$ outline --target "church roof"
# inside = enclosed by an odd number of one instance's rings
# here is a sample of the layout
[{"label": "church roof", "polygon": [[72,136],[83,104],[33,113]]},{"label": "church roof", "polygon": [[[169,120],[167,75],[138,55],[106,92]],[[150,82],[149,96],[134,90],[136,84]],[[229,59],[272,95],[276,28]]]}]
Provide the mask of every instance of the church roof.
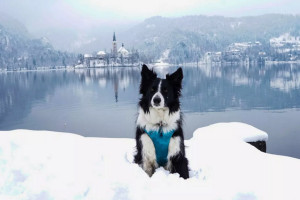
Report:
[{"label": "church roof", "polygon": [[96,54],[99,55],[105,55],[107,54],[103,51],[100,51]]},{"label": "church roof", "polygon": [[123,56],[126,55],[130,54],[129,53],[127,49],[125,49],[124,44],[123,42],[122,45],[119,49],[118,52],[119,53],[123,54]]},{"label": "church roof", "polygon": [[123,46],[119,48],[118,52],[121,53],[127,53],[128,54],[129,53],[127,49],[126,50]]}]

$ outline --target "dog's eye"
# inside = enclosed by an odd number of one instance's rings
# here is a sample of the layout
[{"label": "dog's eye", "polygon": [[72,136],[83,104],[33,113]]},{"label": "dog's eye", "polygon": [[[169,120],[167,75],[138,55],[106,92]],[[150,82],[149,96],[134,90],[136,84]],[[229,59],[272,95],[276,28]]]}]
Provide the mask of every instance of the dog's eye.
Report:
[{"label": "dog's eye", "polygon": [[167,88],[163,88],[163,92],[166,93],[168,92],[168,89]]},{"label": "dog's eye", "polygon": [[151,89],[151,92],[154,92],[155,90],[155,88],[153,86]]}]

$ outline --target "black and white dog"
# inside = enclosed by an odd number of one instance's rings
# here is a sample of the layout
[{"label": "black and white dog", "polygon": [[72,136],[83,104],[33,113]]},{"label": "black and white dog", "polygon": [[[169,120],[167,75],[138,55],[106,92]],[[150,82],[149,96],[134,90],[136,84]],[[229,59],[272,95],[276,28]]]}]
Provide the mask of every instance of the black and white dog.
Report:
[{"label": "black and white dog", "polygon": [[152,70],[149,70],[147,66],[143,65],[141,73],[142,77],[140,87],[140,93],[142,96],[139,102],[139,111],[137,120],[136,135],[136,144],[137,152],[134,158],[135,163],[139,164],[148,175],[152,176],[156,168],[161,166],[173,173],[179,173],[179,175],[185,179],[189,178],[188,165],[188,161],[185,155],[184,137],[182,127],[182,117],[180,109],[180,103],[179,99],[181,92],[183,75],[181,67],[172,74],[167,74],[165,79],[158,78],[156,73]]}]

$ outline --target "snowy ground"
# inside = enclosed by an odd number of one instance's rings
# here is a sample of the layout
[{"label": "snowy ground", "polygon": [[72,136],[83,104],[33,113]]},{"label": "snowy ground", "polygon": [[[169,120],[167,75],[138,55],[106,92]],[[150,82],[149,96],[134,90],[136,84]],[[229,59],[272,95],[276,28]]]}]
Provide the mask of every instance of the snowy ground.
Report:
[{"label": "snowy ground", "polygon": [[285,199],[300,199],[299,189],[300,179],[300,160],[288,157],[274,155],[263,153],[245,142],[259,139],[266,140],[268,136],[263,132],[248,125],[239,123],[221,123],[196,130],[192,139],[186,141],[187,156],[190,162],[190,179],[184,180],[176,174],[170,174],[160,167],[150,179],[139,166],[132,163],[135,141],[131,139],[87,138],[73,134],[43,131],[16,130],[0,132],[0,200],[21,200],[25,199],[36,200],[87,199],[91,200],[116,199],[134,199],[139,200],[144,199],[232,199],[236,200],[241,199],[245,200],[260,199],[264,200]]}]

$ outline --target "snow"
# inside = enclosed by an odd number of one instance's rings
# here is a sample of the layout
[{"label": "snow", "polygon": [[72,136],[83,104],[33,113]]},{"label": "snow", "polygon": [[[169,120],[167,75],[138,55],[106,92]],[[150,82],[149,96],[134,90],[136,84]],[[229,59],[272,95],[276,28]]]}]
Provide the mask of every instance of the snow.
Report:
[{"label": "snow", "polygon": [[44,131],[16,130],[0,132],[0,199],[17,200],[28,199],[32,200],[69,199],[83,200],[107,199],[218,199],[300,199],[298,188],[300,180],[300,163],[299,159],[263,153],[243,141],[250,139],[267,139],[264,132],[245,124],[239,123],[221,123],[202,128],[195,131],[192,139],[186,141],[187,156],[189,160],[190,174],[191,178],[184,180],[177,174],[171,174],[162,168],[157,169],[151,178],[137,165],[132,163],[135,143],[134,139],[114,138],[86,138],[75,134]]},{"label": "snow", "polygon": [[129,53],[127,49],[124,49],[126,48],[122,45],[123,46],[119,48],[118,53],[121,55],[123,55],[123,57],[128,57]]},{"label": "snow", "polygon": [[84,58],[89,58],[94,57],[90,54],[84,54]]},{"label": "snow", "polygon": [[83,64],[77,64],[79,65],[75,65],[75,69],[86,68]]},{"label": "snow", "polygon": [[271,46],[274,47],[282,47],[287,44],[292,44],[296,45],[296,46],[300,44],[300,37],[297,37],[293,36],[289,33],[285,33],[283,34],[276,38],[276,37],[271,38],[269,41]]},{"label": "snow", "polygon": [[205,139],[224,140],[236,140],[248,142],[265,141],[267,141],[268,137],[268,134],[263,131],[256,128],[250,125],[242,123],[236,122],[231,122],[229,123],[219,123],[211,125],[206,127],[200,128],[194,131],[193,136],[195,138],[200,138],[201,140]]},{"label": "snow", "polygon": [[160,58],[155,62],[155,66],[167,66],[171,65],[167,62],[169,56],[170,50],[171,49],[166,49],[162,54]]},{"label": "snow", "polygon": [[107,54],[103,51],[98,51],[97,55],[102,56],[106,55]]},{"label": "snow", "polygon": [[155,63],[154,66],[162,67],[166,67],[171,66],[169,65],[171,64],[164,62],[159,61]]}]

